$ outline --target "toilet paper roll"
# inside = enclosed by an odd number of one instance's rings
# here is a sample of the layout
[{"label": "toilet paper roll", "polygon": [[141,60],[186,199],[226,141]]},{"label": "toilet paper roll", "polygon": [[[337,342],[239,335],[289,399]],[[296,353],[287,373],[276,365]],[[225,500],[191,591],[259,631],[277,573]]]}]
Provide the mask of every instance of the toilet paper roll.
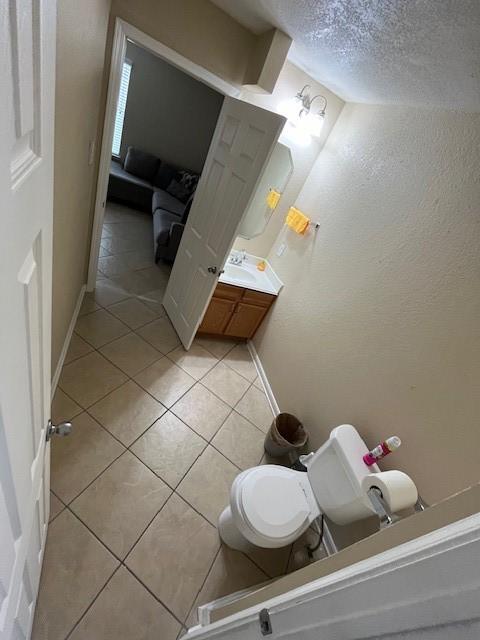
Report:
[{"label": "toilet paper roll", "polygon": [[388,471],[369,474],[362,479],[362,489],[366,492],[372,487],[376,487],[380,490],[385,501],[393,513],[414,505],[418,498],[418,492],[415,484],[411,478],[406,474],[397,470]]}]

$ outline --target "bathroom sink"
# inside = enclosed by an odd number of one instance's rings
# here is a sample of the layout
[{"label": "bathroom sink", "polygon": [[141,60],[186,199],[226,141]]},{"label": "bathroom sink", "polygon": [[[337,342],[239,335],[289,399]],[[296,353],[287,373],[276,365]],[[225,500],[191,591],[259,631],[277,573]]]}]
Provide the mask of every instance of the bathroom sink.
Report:
[{"label": "bathroom sink", "polygon": [[224,271],[227,277],[233,280],[239,280],[243,282],[247,282],[254,283],[256,280],[254,275],[246,269],[238,265],[226,264]]},{"label": "bathroom sink", "polygon": [[[239,253],[233,251],[223,268],[224,270],[220,276],[219,281],[224,283],[257,291],[278,295],[279,292],[283,285],[272,269],[269,263],[261,258],[243,252]],[[265,262],[265,267],[263,271],[258,269],[257,266],[260,262]],[[241,255],[241,261],[238,265],[234,263]]]}]

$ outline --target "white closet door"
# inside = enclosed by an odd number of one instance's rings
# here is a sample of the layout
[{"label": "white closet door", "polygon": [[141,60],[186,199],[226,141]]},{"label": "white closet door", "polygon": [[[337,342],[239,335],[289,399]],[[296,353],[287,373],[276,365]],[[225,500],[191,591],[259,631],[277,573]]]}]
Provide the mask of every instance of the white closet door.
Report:
[{"label": "white closet door", "polygon": [[0,5],[0,291],[0,637],[7,639],[29,638],[31,631],[49,515],[49,446],[46,442],[46,429],[50,411],[50,375],[53,179],[53,137],[55,81],[56,4],[55,0],[11,0]]}]

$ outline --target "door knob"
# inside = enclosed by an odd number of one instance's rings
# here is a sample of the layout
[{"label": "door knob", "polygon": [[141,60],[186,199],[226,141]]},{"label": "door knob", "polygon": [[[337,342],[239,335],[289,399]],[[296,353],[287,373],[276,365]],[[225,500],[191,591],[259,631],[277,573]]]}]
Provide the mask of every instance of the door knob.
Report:
[{"label": "door knob", "polygon": [[73,426],[71,422],[62,422],[55,426],[50,419],[47,425],[46,437],[47,443],[51,439],[52,435],[56,435],[62,437],[68,436],[71,433]]},{"label": "door knob", "polygon": [[218,271],[216,266],[212,266],[207,268],[207,272],[215,274],[218,273],[219,276],[224,273],[224,271],[223,269]]}]

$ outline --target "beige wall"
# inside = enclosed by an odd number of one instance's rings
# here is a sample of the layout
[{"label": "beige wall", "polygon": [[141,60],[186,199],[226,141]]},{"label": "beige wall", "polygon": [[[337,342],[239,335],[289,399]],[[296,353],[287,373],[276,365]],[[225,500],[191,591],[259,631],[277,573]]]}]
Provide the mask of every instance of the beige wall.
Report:
[{"label": "beige wall", "polygon": [[257,37],[256,49],[250,57],[249,64],[245,74],[243,84],[251,90],[263,93],[272,93],[274,90],[281,71],[287,58],[288,53],[292,44],[292,39],[283,32],[274,28]]},{"label": "beige wall", "polygon": [[[241,85],[247,68],[250,54],[255,46],[257,37],[207,0],[177,0],[173,3],[169,0],[112,0],[111,18],[118,16],[179,53],[231,83]],[[113,18],[112,20],[110,38],[113,32]]]},{"label": "beige wall", "polygon": [[99,102],[104,62],[104,55],[110,0],[62,0],[58,3],[55,126],[54,220],[53,237],[53,284],[52,375],[55,370],[81,287],[86,281],[86,270],[89,251],[92,195],[96,179],[96,167],[88,164],[89,142],[96,139]]},{"label": "beige wall", "polygon": [[[478,481],[480,437],[478,425],[480,366],[480,210],[480,114],[419,110],[414,108],[347,104],[295,203],[322,223],[316,235],[302,238],[287,230],[282,231],[270,255],[272,265],[286,285],[266,322],[262,326],[254,341],[281,409],[298,415],[310,431],[312,449],[322,444],[332,427],[342,423],[354,423],[370,446],[387,436],[397,434],[404,440],[401,449],[383,462],[384,469],[398,467],[411,475],[427,502],[435,502]],[[275,248],[282,241],[289,248],[281,258],[276,257]]]},{"label": "beige wall", "polygon": [[129,145],[151,152],[165,161],[180,167],[198,172],[202,170],[223,101],[224,96],[141,47],[128,43],[126,56],[133,64],[130,81],[122,138],[121,153],[123,158]]},{"label": "beige wall", "polygon": [[344,105],[343,101],[294,65],[287,61],[283,67],[276,84],[275,89],[271,95],[254,93],[246,89],[240,95],[241,99],[269,110],[279,112],[279,105],[284,101],[292,97],[307,84],[311,85],[312,96],[319,93],[328,98],[328,105],[324,126],[320,138],[312,138],[307,146],[301,146],[288,124],[278,140],[290,148],[292,155],[294,170],[284,193],[263,234],[248,241],[238,237],[233,248],[240,249],[245,249],[254,255],[266,257],[269,252],[283,225],[288,208],[296,202],[299,193],[316,159],[335,123]]}]

